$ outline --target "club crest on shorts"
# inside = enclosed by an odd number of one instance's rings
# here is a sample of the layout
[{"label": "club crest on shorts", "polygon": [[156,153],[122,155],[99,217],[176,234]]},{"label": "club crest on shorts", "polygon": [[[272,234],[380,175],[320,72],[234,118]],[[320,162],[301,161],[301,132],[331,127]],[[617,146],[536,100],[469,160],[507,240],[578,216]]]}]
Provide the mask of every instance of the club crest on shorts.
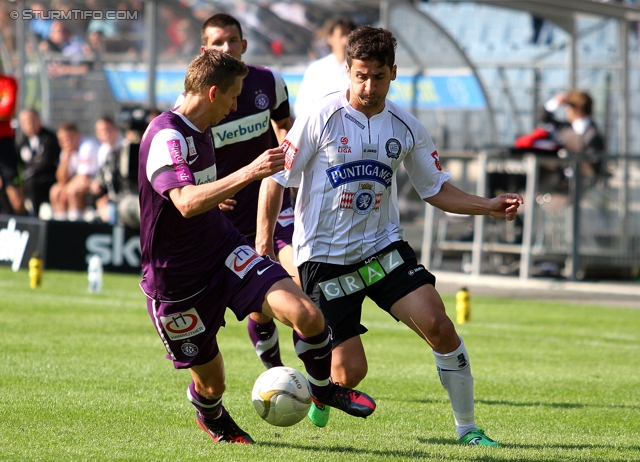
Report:
[{"label": "club crest on shorts", "polygon": [[191,343],[184,343],[180,346],[182,351],[186,356],[193,357],[197,355],[199,351],[198,347],[195,344]]},{"label": "club crest on shorts", "polygon": [[255,99],[255,105],[258,109],[262,110],[266,109],[269,105],[269,100],[268,96],[262,93],[258,93]]},{"label": "club crest on shorts", "polygon": [[385,145],[386,155],[391,158],[397,159],[399,157],[402,147],[400,141],[394,138],[389,138]]}]

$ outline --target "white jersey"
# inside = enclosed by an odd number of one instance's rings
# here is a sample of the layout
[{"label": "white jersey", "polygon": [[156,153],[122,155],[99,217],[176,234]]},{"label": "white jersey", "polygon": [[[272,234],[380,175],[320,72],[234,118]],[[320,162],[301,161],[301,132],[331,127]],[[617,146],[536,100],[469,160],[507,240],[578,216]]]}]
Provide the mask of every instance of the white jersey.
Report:
[{"label": "white jersey", "polygon": [[302,117],[308,112],[316,111],[322,98],[327,94],[349,88],[349,81],[346,71],[346,62],[339,62],[333,53],[328,55],[309,64],[304,74],[296,95],[295,104],[294,108],[296,117]]},{"label": "white jersey", "polygon": [[416,190],[422,199],[435,195],[452,175],[442,171],[434,145],[426,130],[417,119],[388,99],[384,110],[370,119],[349,105],[345,90],[324,98],[322,108],[296,121],[283,144],[285,152],[285,170],[271,177],[283,186],[300,188],[296,199],[293,244],[295,251],[294,264],[298,266],[307,261],[341,264],[357,263],[382,250],[389,245],[404,238],[404,232],[400,225],[395,173],[402,162]]}]

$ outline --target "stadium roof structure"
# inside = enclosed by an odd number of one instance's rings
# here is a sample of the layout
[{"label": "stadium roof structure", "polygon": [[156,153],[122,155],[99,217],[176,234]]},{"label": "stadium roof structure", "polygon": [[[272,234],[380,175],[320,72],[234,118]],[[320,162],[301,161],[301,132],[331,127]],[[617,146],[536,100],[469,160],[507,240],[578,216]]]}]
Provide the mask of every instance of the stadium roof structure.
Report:
[{"label": "stadium roof structure", "polygon": [[[336,14],[374,8],[379,11],[379,22],[382,26],[392,28],[399,40],[399,57],[404,59],[404,63],[414,66],[417,83],[419,74],[427,75],[437,69],[446,69],[476,75],[475,68],[457,44],[441,26],[417,8],[418,1],[402,0],[304,0],[302,4]],[[526,11],[550,21],[568,32],[570,38],[567,64],[570,86],[575,86],[577,61],[576,54],[576,16],[581,15],[594,15],[617,20],[620,25],[619,49],[621,58],[620,91],[622,104],[620,112],[620,152],[627,152],[628,143],[629,85],[629,53],[628,38],[630,21],[640,21],[640,7],[595,0],[428,0],[433,3],[443,2],[454,3],[475,3]],[[146,44],[150,47],[148,55],[155,57],[155,31],[158,5],[173,5],[173,0],[145,0],[146,8]],[[216,7],[230,6],[235,8],[240,4],[268,5],[276,0],[247,0],[241,3],[228,0],[201,0]],[[155,99],[155,70],[157,64],[152,57],[146,64],[148,72],[148,101],[151,106]],[[18,43],[23,44],[25,40],[24,21],[18,21]],[[23,69],[25,64],[24,47],[19,45],[20,54],[18,68]],[[429,51],[435,46],[448,52],[427,53],[424,44],[429,44]],[[24,8],[27,0],[16,0],[16,7]],[[488,98],[484,97],[488,112],[492,112]],[[486,94],[482,88],[480,79],[476,79],[482,95]],[[463,85],[457,85],[463,94],[468,94]],[[493,123],[493,113],[489,119]]]},{"label": "stadium roof structure", "polygon": [[629,22],[640,21],[640,5],[636,6],[597,0],[428,0],[434,3],[442,2],[457,3],[476,3],[526,11],[539,17],[550,21],[566,31],[570,35],[568,68],[570,87],[575,87],[576,81],[577,54],[576,49],[576,31],[575,24],[577,15],[591,15],[618,20],[620,33],[618,39],[621,61],[620,93],[622,102],[619,116],[620,120],[620,143],[619,152],[628,153],[629,109]]}]

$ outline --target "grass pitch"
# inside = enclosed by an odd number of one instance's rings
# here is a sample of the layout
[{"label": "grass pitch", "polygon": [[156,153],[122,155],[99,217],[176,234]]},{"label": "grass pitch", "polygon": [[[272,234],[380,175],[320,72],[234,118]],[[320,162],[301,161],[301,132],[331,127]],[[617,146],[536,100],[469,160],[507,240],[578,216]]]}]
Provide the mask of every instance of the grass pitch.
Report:
[{"label": "grass pitch", "polygon": [[[138,276],[106,274],[102,294],[88,294],[86,274],[46,271],[42,288],[30,289],[27,271],[13,272],[2,266],[0,274],[0,461],[110,460],[133,461],[259,461],[296,460],[329,461],[426,460],[565,461],[640,461],[640,310],[515,299],[489,298],[471,295],[472,322],[458,327],[470,353],[475,380],[477,422],[491,437],[503,443],[503,448],[461,447],[456,442],[452,416],[446,393],[439,383],[431,353],[416,335],[370,304],[365,309],[363,322],[370,330],[363,338],[369,359],[369,375],[359,387],[377,399],[378,409],[369,419],[357,419],[335,411],[326,429],[315,428],[308,420],[289,428],[270,427],[257,416],[249,398],[253,382],[263,369],[252,348],[244,324],[229,315],[219,337],[227,368],[225,404],[238,423],[259,443],[252,446],[214,444],[194,423],[194,411],[185,396],[190,374],[173,369],[147,315]],[[284,363],[302,370],[302,363],[294,356],[289,328],[279,326]],[[444,296],[451,317],[455,319],[453,294]]]}]

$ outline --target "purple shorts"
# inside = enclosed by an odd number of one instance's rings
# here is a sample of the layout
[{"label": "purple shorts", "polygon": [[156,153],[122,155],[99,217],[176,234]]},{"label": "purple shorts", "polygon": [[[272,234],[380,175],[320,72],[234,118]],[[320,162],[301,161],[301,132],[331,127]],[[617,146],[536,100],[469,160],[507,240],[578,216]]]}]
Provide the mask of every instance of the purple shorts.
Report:
[{"label": "purple shorts", "polygon": [[[285,247],[292,244],[292,240],[294,227],[294,215],[293,208],[290,207],[281,211],[277,220],[274,231],[274,251],[276,256],[278,256],[279,252]],[[255,234],[246,238],[249,245],[255,248]]]},{"label": "purple shorts", "polygon": [[227,307],[235,314],[238,320],[242,320],[252,312],[261,312],[266,293],[278,280],[289,278],[288,274],[279,264],[258,255],[253,248],[243,245],[236,248],[227,258],[223,268],[213,274],[211,282],[196,294],[184,300],[170,301],[147,299],[147,308],[156,329],[167,351],[167,359],[172,360],[176,369],[189,368],[196,365],[203,365],[214,359],[219,351],[216,336],[219,329],[225,325],[224,315]]}]

